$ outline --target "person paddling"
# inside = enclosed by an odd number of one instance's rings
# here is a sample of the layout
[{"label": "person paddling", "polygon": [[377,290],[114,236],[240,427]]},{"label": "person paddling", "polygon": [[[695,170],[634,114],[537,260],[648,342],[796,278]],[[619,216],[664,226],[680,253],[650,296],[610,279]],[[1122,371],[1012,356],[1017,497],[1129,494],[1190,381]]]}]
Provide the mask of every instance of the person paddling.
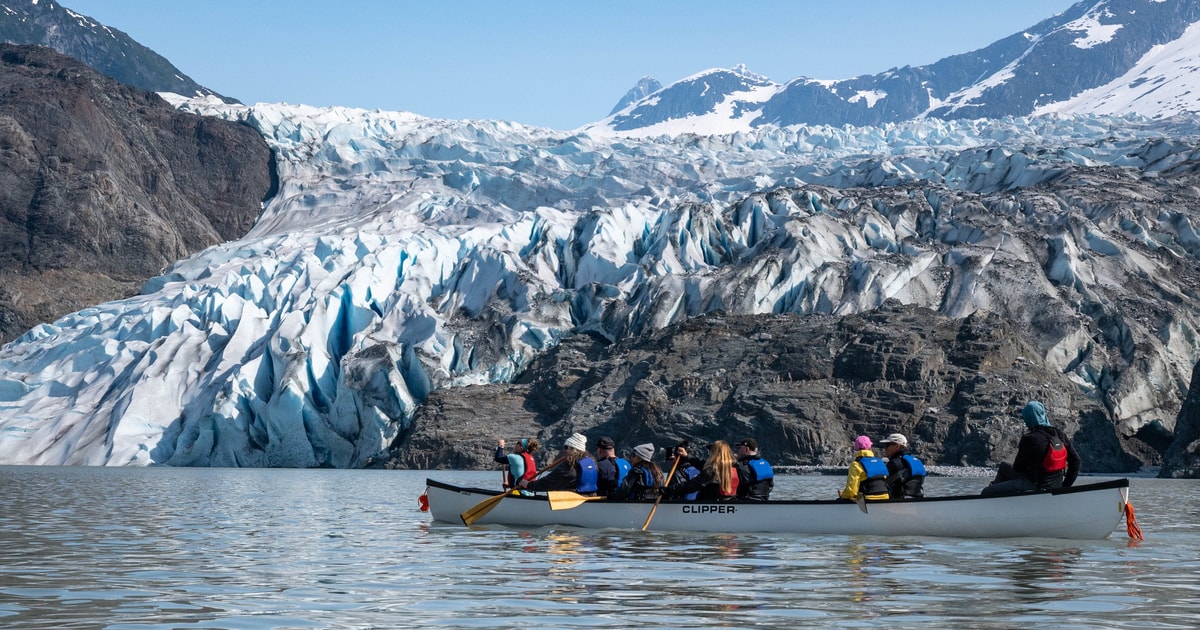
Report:
[{"label": "person paddling", "polygon": [[573,433],[565,442],[562,451],[562,461],[544,477],[531,481],[521,480],[518,484],[518,488],[535,492],[555,490],[568,490],[589,496],[596,495],[598,474],[595,461],[586,451],[586,437],[579,433]]},{"label": "person paddling", "polygon": [[[680,442],[668,451],[666,457],[669,464],[669,468],[674,470],[672,477],[666,481],[665,485],[685,482],[699,475],[704,463],[701,459],[689,457],[688,450],[691,446],[689,441],[685,440]],[[684,500],[693,501],[697,499],[698,490],[683,495]],[[674,461],[679,458],[678,464]]]},{"label": "person paddling", "polygon": [[709,455],[699,475],[685,481],[675,481],[661,491],[665,497],[684,496],[698,491],[698,500],[730,500],[736,498],[739,482],[733,452],[727,442],[719,440],[709,445]]},{"label": "person paddling", "polygon": [[888,477],[887,482],[889,493],[892,499],[923,498],[923,488],[923,484],[926,477],[926,469],[923,462],[913,455],[907,453],[908,441],[905,435],[898,433],[893,433],[878,442],[884,449],[884,453],[887,458]]},{"label": "person paddling", "polygon": [[994,480],[980,493],[985,496],[999,496],[1071,486],[1077,477],[1082,460],[1064,431],[1050,425],[1044,405],[1039,401],[1029,401],[1022,410],[1022,418],[1028,429],[1019,441],[1017,454],[1012,464],[1002,463]]},{"label": "person paddling", "polygon": [[746,438],[736,444],[737,469],[739,478],[738,495],[740,499],[767,501],[774,485],[773,470],[769,464],[759,453],[758,443],[753,438]]},{"label": "person paddling", "polygon": [[644,500],[652,500],[658,497],[660,488],[664,485],[663,472],[652,460],[656,449],[651,442],[633,447],[632,468],[619,487],[615,489],[611,496],[615,499]]},{"label": "person paddling", "polygon": [[536,478],[537,467],[532,454],[538,450],[539,444],[535,438],[523,438],[514,445],[512,453],[504,454],[505,443],[503,439],[498,440],[498,444],[494,459],[498,463],[506,464],[507,472],[504,488],[509,489],[516,487],[517,482],[523,480],[530,481]]},{"label": "person paddling", "polygon": [[886,500],[890,498],[887,487],[887,481],[888,473],[886,464],[874,455],[870,438],[866,436],[860,435],[854,441],[855,458],[848,470],[846,486],[837,492],[840,499],[854,501],[860,494],[867,500]]},{"label": "person paddling", "polygon": [[614,492],[626,478],[631,468],[631,463],[623,458],[617,457],[614,442],[611,437],[601,437],[597,444],[595,456],[598,472],[597,493],[602,496],[608,496]]}]

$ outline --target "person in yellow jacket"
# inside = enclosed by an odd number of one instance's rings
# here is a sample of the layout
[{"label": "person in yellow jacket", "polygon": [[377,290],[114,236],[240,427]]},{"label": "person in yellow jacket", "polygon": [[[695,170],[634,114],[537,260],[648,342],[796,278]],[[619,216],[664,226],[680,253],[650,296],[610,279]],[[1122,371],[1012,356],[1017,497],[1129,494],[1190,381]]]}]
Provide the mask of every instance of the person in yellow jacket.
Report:
[{"label": "person in yellow jacket", "polygon": [[846,486],[837,493],[840,499],[854,501],[861,494],[867,500],[888,500],[890,496],[887,486],[888,473],[886,464],[882,459],[875,457],[872,448],[872,443],[869,437],[860,435],[854,440],[855,459],[849,466]]}]

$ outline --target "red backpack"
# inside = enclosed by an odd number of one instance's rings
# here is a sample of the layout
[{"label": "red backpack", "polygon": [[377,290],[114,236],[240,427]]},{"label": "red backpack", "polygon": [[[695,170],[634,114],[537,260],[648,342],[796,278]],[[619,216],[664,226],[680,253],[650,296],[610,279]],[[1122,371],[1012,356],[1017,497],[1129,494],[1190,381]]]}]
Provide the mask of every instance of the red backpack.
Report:
[{"label": "red backpack", "polygon": [[1055,473],[1064,469],[1067,467],[1068,454],[1064,444],[1057,434],[1049,434],[1049,446],[1043,459],[1042,466],[1046,473]]}]

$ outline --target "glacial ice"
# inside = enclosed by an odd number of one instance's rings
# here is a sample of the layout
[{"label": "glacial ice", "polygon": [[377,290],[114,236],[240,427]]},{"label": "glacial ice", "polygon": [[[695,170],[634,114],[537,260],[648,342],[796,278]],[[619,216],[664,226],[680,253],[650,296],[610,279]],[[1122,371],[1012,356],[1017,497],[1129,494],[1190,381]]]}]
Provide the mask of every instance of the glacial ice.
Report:
[{"label": "glacial ice", "polygon": [[[893,298],[929,305],[957,317],[995,306],[986,270],[997,264],[1028,264],[1036,258],[1009,234],[990,228],[989,217],[999,212],[1018,222],[1052,221],[1028,208],[947,207],[925,192],[933,216],[905,211],[902,204],[863,206],[837,189],[930,183],[981,194],[1037,185],[1074,165],[1128,164],[1150,170],[1172,168],[1196,145],[1165,139],[1196,138],[1191,121],[1053,117],[983,121],[923,121],[872,128],[802,127],[713,136],[610,138],[557,132],[504,122],[432,120],[406,113],[269,104],[241,106],[200,99],[177,101],[181,109],[245,122],[260,131],[277,153],[280,188],[246,237],[201,251],[147,282],[139,296],[90,308],[37,327],[0,350],[0,464],[355,467],[381,452],[406,425],[432,389],[510,380],[538,354],[573,332],[590,330],[612,339],[716,309],[742,313],[853,313]],[[1079,239],[1067,232],[1056,240],[1054,259],[1030,292],[1053,294],[1051,280],[1084,293],[1107,277],[1087,257],[1126,257],[1129,250],[1096,226]],[[1200,243],[1186,218],[1121,223],[1122,235],[1195,257]],[[1163,379],[1198,350],[1194,322],[1163,343]],[[1128,400],[1133,415],[1154,404],[1139,393]],[[1075,357],[1085,335],[1062,346],[1055,349]]]}]

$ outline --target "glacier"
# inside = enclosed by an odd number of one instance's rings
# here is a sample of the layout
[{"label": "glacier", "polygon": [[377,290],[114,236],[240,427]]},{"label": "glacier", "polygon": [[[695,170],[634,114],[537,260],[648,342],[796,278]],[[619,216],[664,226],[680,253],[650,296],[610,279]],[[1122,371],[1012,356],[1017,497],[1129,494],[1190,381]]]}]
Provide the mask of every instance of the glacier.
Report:
[{"label": "glacier", "polygon": [[[1067,116],[981,120],[925,120],[874,127],[790,127],[726,134],[622,138],[554,131],[498,121],[438,120],[407,113],[280,104],[230,105],[206,98],[172,99],[182,110],[244,122],[258,130],[276,152],[280,187],[249,234],[183,259],[146,284],[139,296],[90,308],[37,327],[0,349],[0,464],[288,467],[358,467],[383,451],[407,428],[418,405],[435,389],[512,380],[532,359],[567,335],[589,332],[614,340],[708,312],[846,314],[870,309],[889,299],[920,303],[960,318],[980,309],[1009,309],[1016,318],[1033,319],[1039,297],[1058,296],[1064,287],[1103,302],[1104,286],[1122,284],[1121,269],[1135,269],[1167,294],[1188,297],[1157,263],[1124,241],[1195,261],[1200,245],[1193,219],[1157,213],[1097,217],[1093,225],[1056,226],[1056,206],[949,204],[948,193],[989,194],[1035,187],[1074,169],[1112,165],[1165,173],[1200,156],[1195,120]],[[1120,322],[1113,333],[1151,344],[1152,377],[1184,386],[1200,349],[1194,312],[1163,333]],[[1074,313],[1075,327],[1040,344],[1046,355],[1088,388],[1111,376],[1089,360],[1096,316]],[[1117,406],[1133,431],[1163,403],[1132,382]],[[886,188],[909,191],[923,211],[861,203],[845,190]],[[1020,301],[998,293],[988,269],[1013,265],[1032,270]],[[996,217],[1046,233],[1050,259],[1043,272],[1036,251],[997,223]]]}]

